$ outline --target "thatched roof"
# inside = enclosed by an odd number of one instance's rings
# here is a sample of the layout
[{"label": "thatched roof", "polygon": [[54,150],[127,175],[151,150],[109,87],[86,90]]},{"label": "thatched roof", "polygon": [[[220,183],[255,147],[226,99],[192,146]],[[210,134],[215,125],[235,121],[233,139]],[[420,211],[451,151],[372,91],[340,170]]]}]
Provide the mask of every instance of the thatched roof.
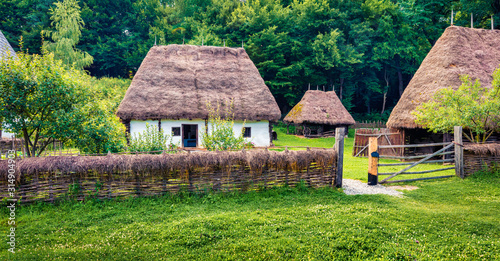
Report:
[{"label": "thatched roof", "polygon": [[298,124],[306,123],[334,125],[353,125],[355,122],[353,118],[345,108],[334,91],[325,92],[317,90],[309,90],[304,95],[300,102],[294,106],[284,119],[284,122]]},{"label": "thatched roof", "polygon": [[17,57],[15,52],[1,31],[0,32],[0,59],[10,56],[15,57]]},{"label": "thatched roof", "polygon": [[234,120],[262,120],[277,121],[281,115],[280,109],[257,69],[243,48],[214,47],[210,46],[175,45],[152,47],[139,68],[118,109],[117,114],[120,118],[141,120],[152,119],[208,119],[207,102],[213,104],[227,102],[232,99],[234,103]]},{"label": "thatched roof", "polygon": [[393,110],[387,123],[388,128],[422,128],[414,122],[415,118],[411,113],[419,105],[430,100],[436,91],[450,86],[457,90],[461,84],[460,75],[467,74],[471,76],[471,79],[480,79],[482,86],[491,87],[492,78],[492,74],[496,68],[500,65],[500,30],[495,30],[475,29],[453,26],[447,28],[426,57],[407,87],[398,103]]}]

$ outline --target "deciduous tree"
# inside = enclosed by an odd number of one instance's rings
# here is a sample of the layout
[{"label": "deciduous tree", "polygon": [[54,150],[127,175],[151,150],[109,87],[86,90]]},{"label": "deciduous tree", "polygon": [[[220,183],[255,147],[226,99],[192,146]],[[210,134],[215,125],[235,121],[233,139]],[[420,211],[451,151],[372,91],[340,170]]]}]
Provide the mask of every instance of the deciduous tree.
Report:
[{"label": "deciduous tree", "polygon": [[433,100],[419,106],[413,113],[416,117],[416,123],[424,126],[435,132],[451,132],[454,126],[461,126],[465,129],[464,134],[469,141],[478,143],[485,142],[494,131],[500,131],[500,69],[497,69],[493,75],[492,88],[481,87],[479,80],[474,81],[467,75],[460,77],[463,83],[456,91],[451,88],[441,89],[434,96]]}]

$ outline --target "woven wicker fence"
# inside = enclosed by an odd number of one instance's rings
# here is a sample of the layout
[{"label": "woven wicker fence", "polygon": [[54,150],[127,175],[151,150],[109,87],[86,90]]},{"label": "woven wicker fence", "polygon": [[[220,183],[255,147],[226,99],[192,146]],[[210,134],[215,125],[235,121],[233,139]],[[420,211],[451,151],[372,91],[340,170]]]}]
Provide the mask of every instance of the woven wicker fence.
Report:
[{"label": "woven wicker fence", "polygon": [[[74,156],[60,157],[30,158],[16,160],[15,168],[16,188],[16,196],[21,202],[50,201],[68,197],[82,200],[87,197],[108,198],[131,196],[146,196],[185,191],[243,191],[287,185],[294,186],[302,180],[311,187],[335,186],[336,152],[331,149],[326,150],[294,151],[275,152],[271,151],[207,152],[177,154],[143,155]],[[8,175],[8,162],[4,159],[0,162],[1,194],[2,199],[8,197],[7,185]]]},{"label": "woven wicker fence", "polygon": [[489,169],[500,166],[500,143],[495,143],[491,144],[474,144],[476,145],[469,144],[465,146],[464,151],[464,171],[466,177],[480,170],[485,169]]}]

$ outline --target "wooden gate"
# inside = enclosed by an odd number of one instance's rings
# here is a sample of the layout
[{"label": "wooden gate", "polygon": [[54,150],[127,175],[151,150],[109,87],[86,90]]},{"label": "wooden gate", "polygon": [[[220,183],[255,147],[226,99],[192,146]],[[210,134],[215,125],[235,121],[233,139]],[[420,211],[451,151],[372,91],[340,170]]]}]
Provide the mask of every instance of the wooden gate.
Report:
[{"label": "wooden gate", "polygon": [[[370,137],[368,153],[369,157],[369,185],[375,185],[379,177],[386,176],[379,182],[380,184],[421,180],[435,179],[453,177],[454,175],[449,175],[415,178],[411,179],[393,180],[389,180],[399,175],[418,174],[424,174],[438,172],[453,169],[455,169],[455,174],[462,178],[464,177],[463,166],[462,127],[455,127],[455,141],[446,143],[421,144],[401,145],[379,145],[378,137]],[[406,156],[397,156],[381,155],[378,153],[379,149],[387,149],[389,148],[400,149],[422,147],[435,147],[438,146],[443,147],[433,153],[424,155]],[[441,167],[434,169],[419,171],[408,171],[421,164],[427,164],[429,163],[448,163],[447,167]],[[379,167],[393,167],[396,166],[408,166],[396,172],[379,172]],[[397,159],[412,162],[388,163],[379,163],[378,158],[393,159]],[[442,159],[438,158],[442,155]]]}]

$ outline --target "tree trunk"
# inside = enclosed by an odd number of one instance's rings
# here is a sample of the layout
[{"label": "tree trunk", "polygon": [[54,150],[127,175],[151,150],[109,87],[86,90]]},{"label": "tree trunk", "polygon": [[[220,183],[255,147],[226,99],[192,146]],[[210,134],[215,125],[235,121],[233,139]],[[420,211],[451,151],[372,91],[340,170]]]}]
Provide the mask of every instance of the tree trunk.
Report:
[{"label": "tree trunk", "polygon": [[340,79],[340,86],[339,97],[340,101],[342,101],[343,93],[343,87],[344,79],[342,76]]},{"label": "tree trunk", "polygon": [[399,96],[401,97],[403,93],[404,89],[403,82],[402,69],[401,71],[400,59],[399,55],[396,55],[396,65],[398,77],[399,89]]},{"label": "tree trunk", "polygon": [[25,150],[27,154],[28,157],[31,157],[31,152],[29,146],[29,137],[26,129],[23,129],[23,133],[24,141]]},{"label": "tree trunk", "polygon": [[383,114],[385,110],[386,102],[387,95],[387,91],[385,92],[384,93],[383,98],[383,102],[382,107],[381,114]]},{"label": "tree trunk", "polygon": [[371,113],[370,100],[368,97],[366,103],[367,109],[367,113],[370,114]]},{"label": "tree trunk", "polygon": [[385,68],[384,77],[385,82],[386,80],[386,87],[384,91],[383,98],[383,102],[382,106],[381,115],[384,113],[386,104],[387,94],[387,93],[389,89],[389,78],[387,72],[387,68]]}]

